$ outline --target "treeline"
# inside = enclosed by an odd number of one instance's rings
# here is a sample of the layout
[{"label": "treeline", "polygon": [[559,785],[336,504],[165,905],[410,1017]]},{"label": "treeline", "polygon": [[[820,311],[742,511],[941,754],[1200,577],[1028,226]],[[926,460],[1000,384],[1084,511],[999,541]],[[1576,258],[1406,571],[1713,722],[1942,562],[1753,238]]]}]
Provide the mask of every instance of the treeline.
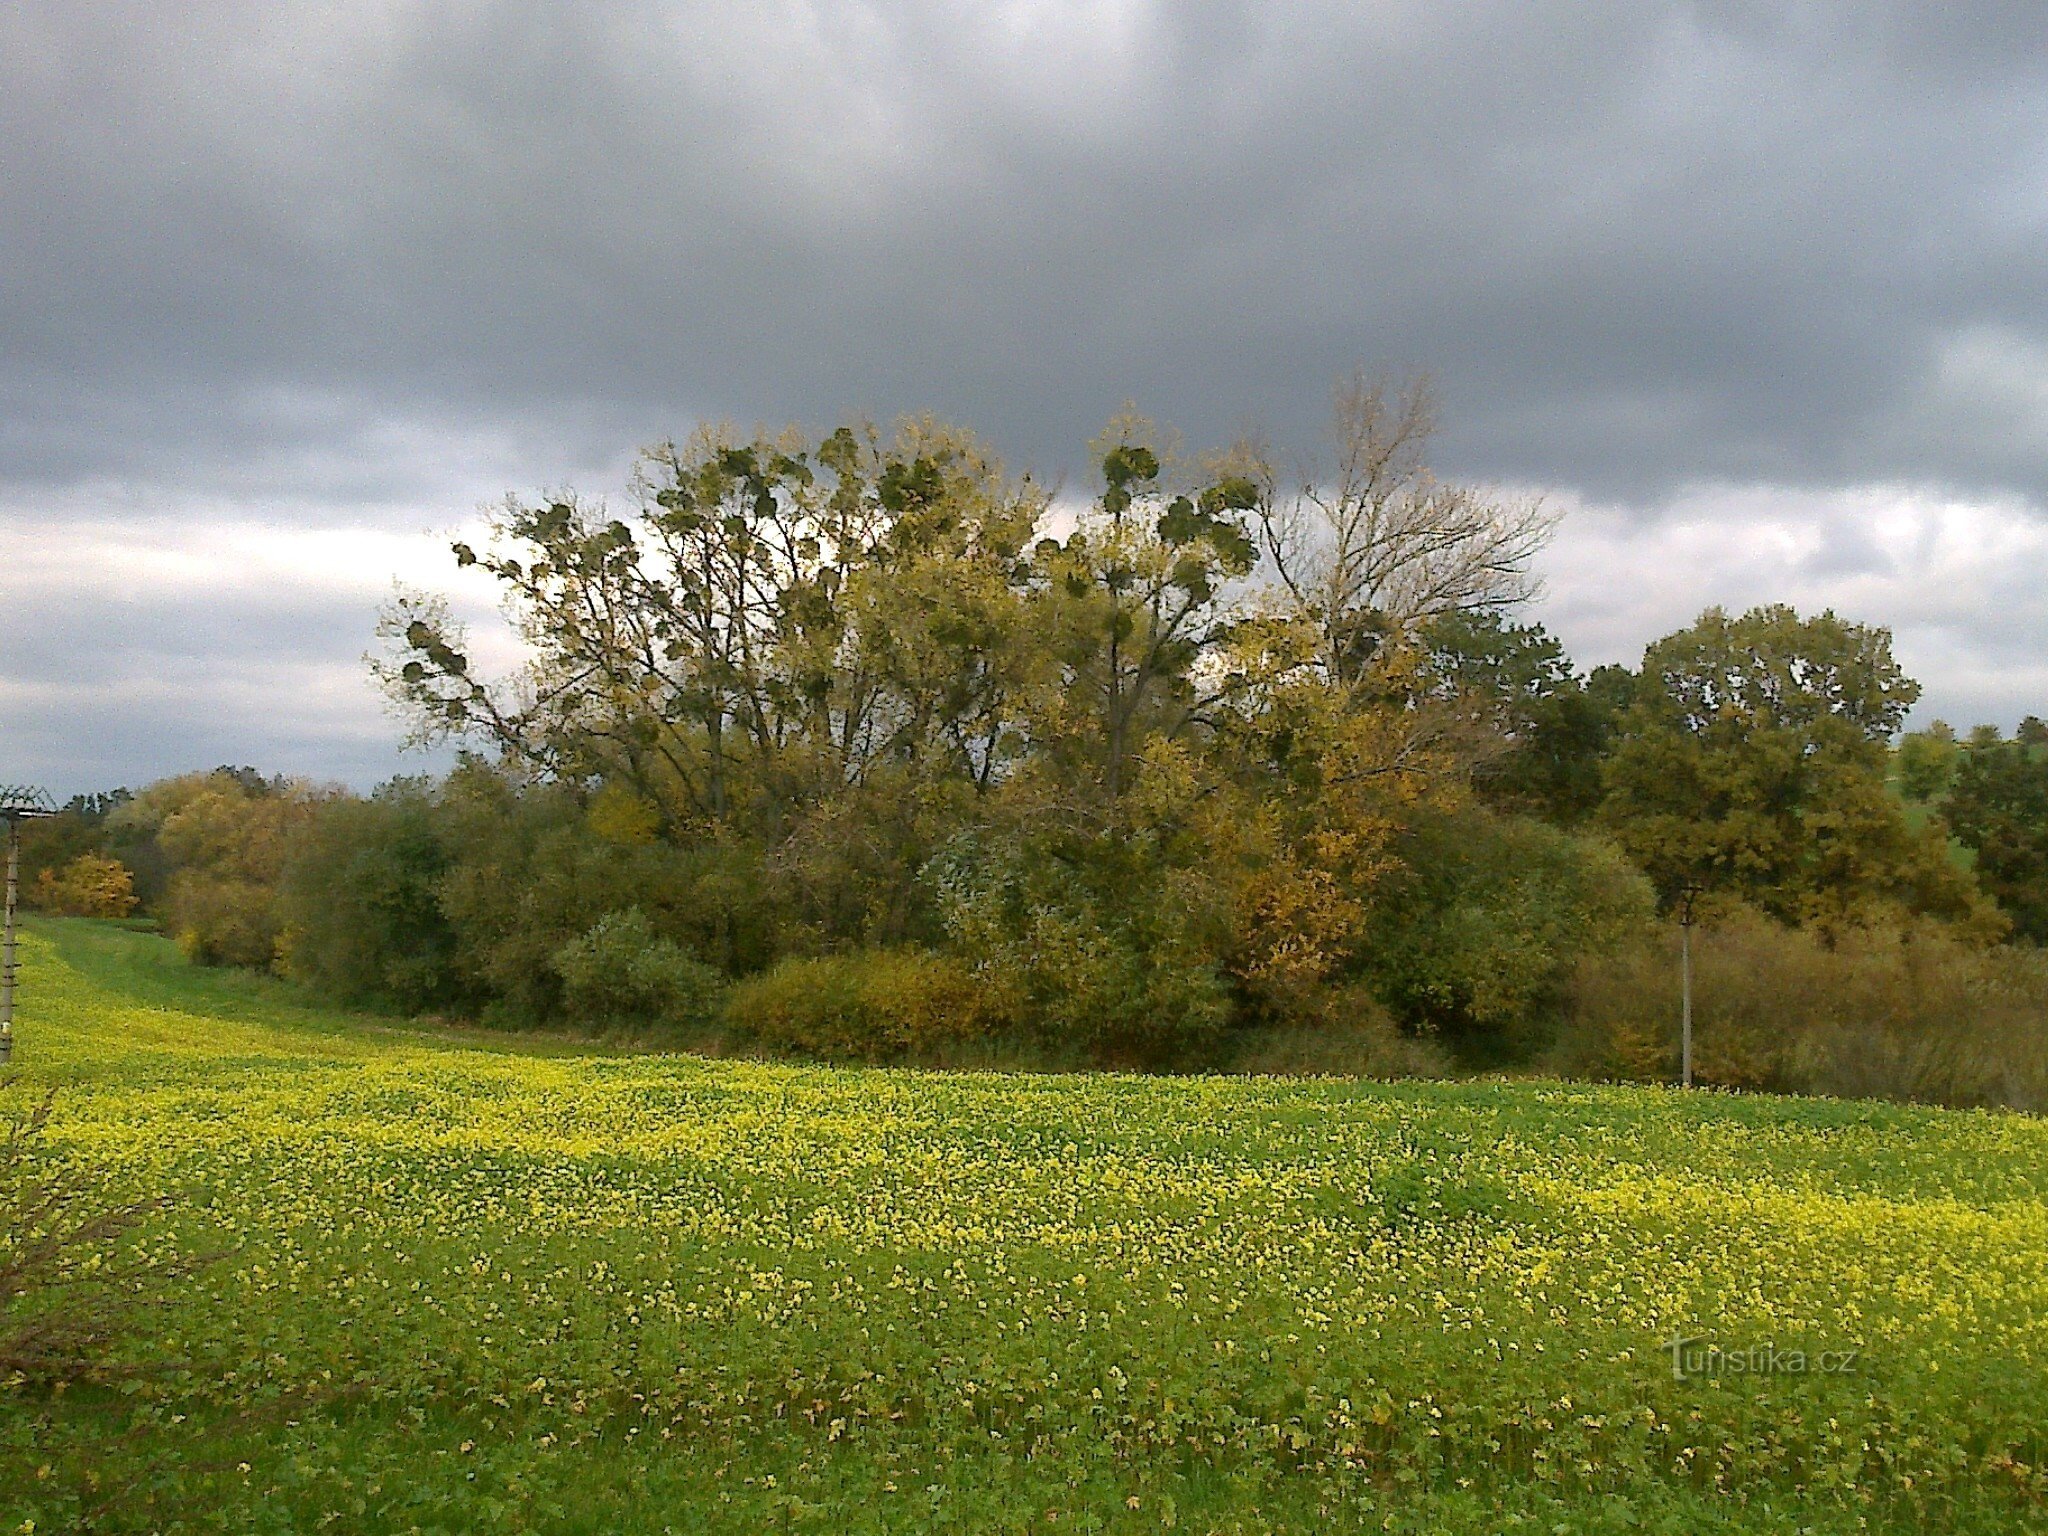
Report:
[{"label": "treeline", "polygon": [[1255,444],[1181,460],[1142,421],[1119,420],[1097,446],[1098,494],[1080,511],[939,424],[746,438],[714,431],[646,454],[623,509],[567,497],[505,505],[488,547],[454,552],[499,581],[530,658],[515,678],[476,676],[462,632],[432,598],[403,597],[386,616],[380,677],[425,742],[459,741],[464,759],[445,779],[396,781],[367,798],[226,770],[83,806],[37,830],[40,898],[121,884],[203,961],[273,966],[333,996],[408,1012],[649,1032],[706,1045],[858,1059],[1396,1072],[1524,1064],[1647,1078],[1671,1071],[1677,988],[1667,913],[1684,898],[1701,914],[1700,1063],[1710,1082],[2046,1105],[2048,981],[2039,949],[2048,890],[2048,762],[2035,721],[2013,742],[1930,731],[1891,746],[1917,694],[1881,629],[1780,608],[1707,615],[1648,648],[1640,668],[1579,671],[1543,627],[1520,618],[1547,515],[1431,475],[1427,389],[1340,391],[1331,455],[1286,479]]}]

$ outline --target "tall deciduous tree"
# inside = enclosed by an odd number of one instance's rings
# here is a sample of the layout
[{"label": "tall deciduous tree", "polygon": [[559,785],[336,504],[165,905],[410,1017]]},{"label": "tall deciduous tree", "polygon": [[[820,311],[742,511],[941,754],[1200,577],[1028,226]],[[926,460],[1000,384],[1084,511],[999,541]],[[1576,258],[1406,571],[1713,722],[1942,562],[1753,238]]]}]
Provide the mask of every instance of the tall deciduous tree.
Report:
[{"label": "tall deciduous tree", "polygon": [[1012,485],[968,437],[915,422],[886,444],[870,429],[841,428],[812,446],[793,434],[742,442],[716,431],[644,455],[634,483],[635,507],[622,517],[567,496],[538,506],[509,502],[487,550],[456,545],[456,558],[496,577],[533,658],[522,678],[493,685],[473,676],[460,631],[432,599],[403,597],[384,621],[399,653],[379,668],[384,684],[413,712],[420,734],[480,737],[509,757],[561,778],[622,784],[651,803],[671,831],[745,826],[864,779],[878,765],[937,761],[986,777],[1013,727],[1012,572],[1044,500],[1030,485]]},{"label": "tall deciduous tree", "polygon": [[1429,693],[1463,721],[1474,749],[1476,786],[1494,802],[1567,824],[1581,821],[1596,808],[1603,794],[1602,766],[1613,739],[1632,679],[1622,669],[1602,668],[1597,679],[1580,676],[1556,638],[1540,624],[1517,624],[1492,611],[1445,614],[1424,629]]},{"label": "tall deciduous tree", "polygon": [[2037,942],[2048,942],[2048,748],[2021,740],[1961,753],[1944,814],[1957,839],[1975,852],[1978,879],[2012,920],[2016,933]]},{"label": "tall deciduous tree", "polygon": [[1155,735],[1170,739],[1211,720],[1231,680],[1210,665],[1234,620],[1226,590],[1251,571],[1258,553],[1242,522],[1259,497],[1253,480],[1225,468],[1175,492],[1145,422],[1127,419],[1115,426],[1099,460],[1104,486],[1096,505],[1066,540],[1041,539],[1035,557],[1034,606],[1051,638],[1057,668],[1032,722],[1038,744],[1064,769],[1080,769],[1101,786],[1113,806],[1131,787],[1145,742]]},{"label": "tall deciduous tree", "polygon": [[1822,917],[1878,902],[1961,917],[1981,912],[1981,898],[1966,875],[1951,865],[1939,834],[1914,830],[1885,786],[1888,744],[1920,690],[1893,658],[1889,631],[1848,622],[1829,612],[1804,620],[1789,607],[1773,605],[1733,617],[1718,608],[1649,647],[1607,776],[1603,819],[1668,900],[1689,883],[1732,893],[1787,919]]},{"label": "tall deciduous tree", "polygon": [[1554,528],[1555,516],[1538,504],[1439,480],[1426,462],[1439,417],[1436,393],[1427,376],[1397,387],[1359,374],[1340,384],[1333,402],[1332,457],[1303,466],[1294,486],[1283,490],[1270,471],[1259,508],[1259,530],[1278,601],[1316,634],[1321,665],[1335,684],[1352,687],[1368,680],[1383,645],[1417,643],[1424,626],[1447,615],[1495,611],[1526,599],[1537,589],[1531,564]]}]

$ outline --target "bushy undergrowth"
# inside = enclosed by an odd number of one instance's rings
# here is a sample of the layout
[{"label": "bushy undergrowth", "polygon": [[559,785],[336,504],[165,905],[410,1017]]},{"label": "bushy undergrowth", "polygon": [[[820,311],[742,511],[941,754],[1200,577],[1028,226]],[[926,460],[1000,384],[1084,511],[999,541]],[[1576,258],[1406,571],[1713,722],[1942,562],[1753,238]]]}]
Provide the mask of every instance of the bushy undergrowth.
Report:
[{"label": "bushy undergrowth", "polygon": [[1578,958],[1600,952],[1649,921],[1656,903],[1649,882],[1608,842],[1534,821],[1471,809],[1459,815],[1425,817],[1403,844],[1404,869],[1389,879],[1372,912],[1364,966],[1376,992],[1414,1029],[1428,1029],[1492,1060],[1524,1058],[1534,1049]]},{"label": "bushy undergrowth", "polygon": [[725,977],[673,941],[658,935],[638,907],[607,915],[554,953],[552,964],[563,981],[565,1003],[577,1019],[600,1026],[629,1027],[663,1026],[693,1031],[713,1025],[719,1018],[725,990]]},{"label": "bushy undergrowth", "polygon": [[32,906],[41,911],[59,915],[115,919],[127,917],[137,905],[132,873],[118,861],[96,852],[85,852],[59,868],[41,870],[32,893]]},{"label": "bushy undergrowth", "polygon": [[1356,985],[1327,991],[1315,1013],[1247,1032],[1236,1043],[1231,1070],[1257,1075],[1322,1075],[1385,1079],[1447,1077],[1454,1071],[1452,1057],[1434,1038],[1404,1030],[1366,987]]},{"label": "bushy undergrowth", "polygon": [[[1741,911],[1696,929],[1693,942],[1695,1065],[1700,1082],[1730,1087],[2048,1111],[2048,956],[2031,947],[1969,943],[1934,923],[1877,922],[1828,930],[1790,928]],[[1573,976],[1552,1064],[1571,1073],[1642,1080],[1670,1080],[1678,1072],[1680,997],[1676,932],[1667,929],[1580,963]]]},{"label": "bushy undergrowth", "polygon": [[[156,872],[164,924],[190,957],[279,968],[322,995],[405,1014],[476,1018],[492,1025],[645,1036],[716,1050],[732,1036],[768,1053],[937,1065],[1436,1075],[1454,1067],[1668,1080],[1677,1075],[1676,933],[1647,882],[1604,836],[1469,802],[1376,809],[1373,838],[1279,837],[1266,811],[1203,788],[1186,753],[1148,758],[1130,824],[1114,834],[1024,796],[1006,809],[905,801],[921,817],[876,842],[846,810],[780,860],[745,840],[664,841],[648,801],[466,765],[442,782],[395,782],[365,800],[221,774],[165,782],[111,815],[198,861]],[[1984,930],[1869,903],[1797,926],[1729,905],[1698,933],[1699,1076],[1712,1085],[2048,1109],[2048,959],[2030,943],[1987,944]]]},{"label": "bushy undergrowth", "polygon": [[988,1035],[1015,1020],[1005,998],[968,964],[953,957],[906,949],[865,951],[847,955],[789,959],[733,988],[726,1007],[726,1021],[743,1038],[772,1049],[836,1060],[888,1060],[930,1056]]},{"label": "bushy undergrowth", "polygon": [[1116,1065],[1185,1065],[1204,1059],[1233,1019],[1232,999],[1222,963],[1230,928],[1217,914],[1228,898],[1224,883],[1209,879],[1169,837],[1147,836],[1136,849],[1099,838],[1054,838],[973,830],[953,838],[925,867],[922,880],[933,892],[945,943],[968,958],[1017,1019],[1044,1043]]}]

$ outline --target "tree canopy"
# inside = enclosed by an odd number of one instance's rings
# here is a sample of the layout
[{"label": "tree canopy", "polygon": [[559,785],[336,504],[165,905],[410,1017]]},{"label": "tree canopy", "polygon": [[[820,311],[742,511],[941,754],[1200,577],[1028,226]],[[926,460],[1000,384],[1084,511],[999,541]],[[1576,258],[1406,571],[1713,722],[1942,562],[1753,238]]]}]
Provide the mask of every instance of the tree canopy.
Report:
[{"label": "tree canopy", "polygon": [[[1428,388],[1348,380],[1337,391],[1326,450],[1288,468],[1255,440],[1196,455],[1128,411],[1095,441],[1085,500],[1008,470],[971,434],[927,419],[814,433],[710,430],[647,450],[616,505],[570,493],[504,503],[487,537],[452,554],[495,580],[526,651],[522,667],[486,677],[444,602],[405,594],[384,615],[378,674],[421,740],[455,742],[459,767],[362,797],[228,768],[76,804],[31,833],[36,899],[68,911],[140,900],[201,961],[273,966],[361,1004],[530,1024],[566,1016],[621,1029],[738,1020],[752,1042],[838,1055],[962,1051],[991,1030],[1034,1039],[1043,1060],[1214,1067],[1262,1031],[1276,1059],[1330,1060],[1308,1037],[1348,1040],[1380,1062],[1530,1060],[1591,997],[1586,966],[1654,949],[1658,915],[1688,890],[1779,957],[1833,975],[1817,952],[1941,954],[1952,977],[1981,977],[2001,935],[2017,953],[2048,935],[2048,728],[1900,731],[1919,696],[1883,628],[1782,606],[1705,613],[1625,666],[1582,670],[1527,608],[1551,517],[1542,506],[1438,479],[1427,461],[1436,408]],[[1632,1069],[1656,1054],[1617,1023],[1599,1058]],[[1654,1005],[1633,982],[1611,996]]]},{"label": "tree canopy", "polygon": [[1719,609],[1649,647],[1606,772],[1602,818],[1668,901],[1689,885],[1732,894],[1786,919],[1814,918],[1880,903],[1965,918],[1982,906],[1969,881],[1949,862],[1939,834],[1914,828],[1886,786],[1889,742],[1920,691],[1894,660],[1889,631],[1843,620],[1830,611],[1804,620],[1789,607],[1771,605],[1733,617]]}]

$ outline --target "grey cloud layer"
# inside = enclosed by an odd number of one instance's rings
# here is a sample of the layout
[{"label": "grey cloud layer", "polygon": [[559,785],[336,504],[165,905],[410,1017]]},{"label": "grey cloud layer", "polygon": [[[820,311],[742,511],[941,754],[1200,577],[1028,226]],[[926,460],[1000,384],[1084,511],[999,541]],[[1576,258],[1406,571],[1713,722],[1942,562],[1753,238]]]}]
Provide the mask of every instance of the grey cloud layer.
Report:
[{"label": "grey cloud layer", "polygon": [[[1403,359],[1439,369],[1459,411],[1454,449],[1469,470],[1639,492],[1698,476],[1815,480],[1900,473],[2043,490],[2048,415],[1996,362],[2039,370],[2048,341],[2048,11],[2036,6],[1643,4],[1065,6],[840,5],[96,6],[71,0],[10,11],[0,121],[7,422],[0,473],[67,477],[115,458],[155,474],[236,463],[250,442],[304,429],[288,407],[303,392],[369,411],[565,413],[643,437],[706,413],[777,419],[931,407],[981,425],[1020,458],[1062,464],[1126,395],[1206,440],[1254,415],[1288,437],[1311,432],[1331,375],[1359,359]],[[1900,432],[1935,407],[2000,429]]]}]

